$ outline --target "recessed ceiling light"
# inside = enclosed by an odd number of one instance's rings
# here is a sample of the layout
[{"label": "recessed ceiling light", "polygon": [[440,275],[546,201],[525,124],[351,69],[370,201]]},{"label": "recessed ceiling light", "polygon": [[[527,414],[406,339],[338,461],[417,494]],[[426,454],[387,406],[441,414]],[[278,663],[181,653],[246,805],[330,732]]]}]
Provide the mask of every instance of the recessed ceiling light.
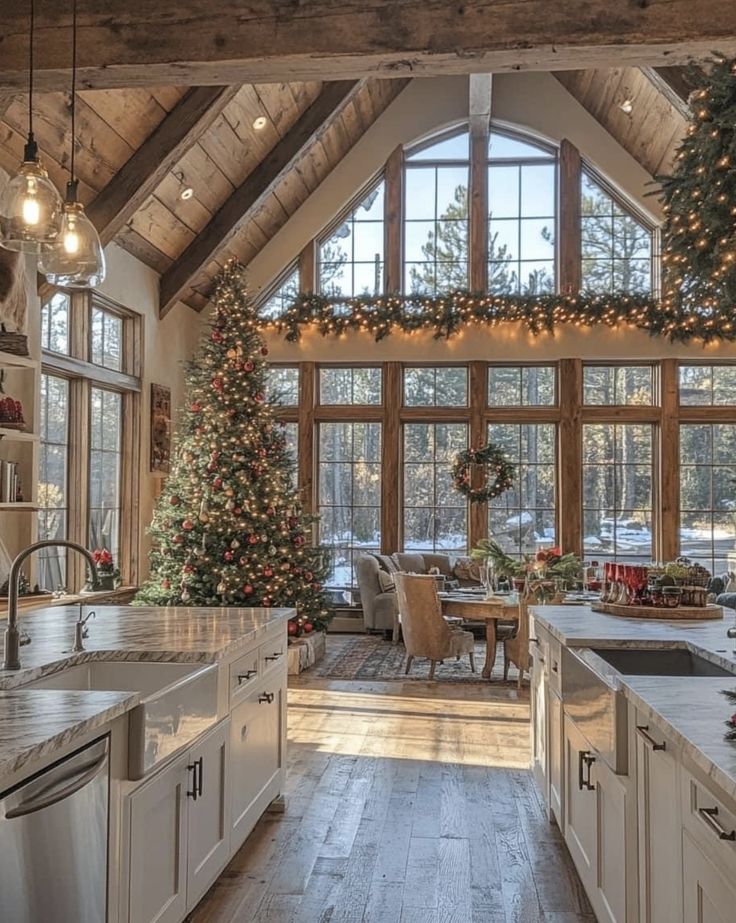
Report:
[{"label": "recessed ceiling light", "polygon": [[259,116],[254,120],[253,124],[253,128],[257,131],[259,131],[266,127],[267,122],[267,118],[264,116]]},{"label": "recessed ceiling light", "polygon": [[633,100],[629,98],[625,98],[623,102],[619,104],[619,108],[627,115],[632,113],[633,109]]},{"label": "recessed ceiling light", "polygon": [[187,186],[182,189],[180,193],[180,198],[185,201],[191,199],[194,194],[194,191],[192,187]]}]

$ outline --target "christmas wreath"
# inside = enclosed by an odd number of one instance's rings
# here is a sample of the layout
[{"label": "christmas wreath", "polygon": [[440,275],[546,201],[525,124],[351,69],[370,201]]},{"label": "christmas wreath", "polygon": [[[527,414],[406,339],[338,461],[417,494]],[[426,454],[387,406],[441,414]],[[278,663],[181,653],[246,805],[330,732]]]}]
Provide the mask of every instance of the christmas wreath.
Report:
[{"label": "christmas wreath", "polygon": [[[457,455],[451,471],[454,487],[473,503],[487,502],[499,496],[513,486],[514,467],[508,460],[503,450],[492,442],[481,448],[465,450]],[[483,466],[485,474],[484,486],[477,488],[472,487],[472,466]]]}]

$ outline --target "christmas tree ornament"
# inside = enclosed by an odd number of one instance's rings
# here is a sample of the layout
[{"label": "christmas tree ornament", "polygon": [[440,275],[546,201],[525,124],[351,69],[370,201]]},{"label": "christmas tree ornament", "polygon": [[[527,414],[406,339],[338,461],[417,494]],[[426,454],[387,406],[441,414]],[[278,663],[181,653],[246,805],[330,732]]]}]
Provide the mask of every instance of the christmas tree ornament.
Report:
[{"label": "christmas tree ornament", "polygon": [[222,581],[217,584],[216,591],[218,595],[223,595],[226,593],[227,589],[226,583]]}]

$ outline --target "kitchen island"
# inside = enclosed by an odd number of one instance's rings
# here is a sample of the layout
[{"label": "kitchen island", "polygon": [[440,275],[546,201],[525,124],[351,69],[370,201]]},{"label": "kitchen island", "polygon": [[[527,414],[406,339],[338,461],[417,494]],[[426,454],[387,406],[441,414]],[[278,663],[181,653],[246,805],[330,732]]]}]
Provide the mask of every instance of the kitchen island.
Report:
[{"label": "kitchen island", "polygon": [[722,690],[736,690],[736,661],[726,619],[694,623],[626,619],[594,612],[588,607],[533,607],[531,636],[533,772],[553,822],[558,823],[599,920],[633,923],[734,923],[736,913],[736,744],[725,740],[726,721],[736,709]]},{"label": "kitchen island", "polygon": [[[0,671],[0,797],[8,808],[0,819],[0,855],[10,854],[18,839],[19,817],[26,818],[21,839],[33,834],[32,821],[45,841],[64,822],[55,795],[37,797],[48,789],[43,782],[89,752],[101,757],[82,766],[88,778],[106,778],[104,812],[97,810],[94,830],[106,848],[101,857],[81,855],[78,919],[102,920],[100,906],[111,923],[177,923],[190,912],[243,842],[265,809],[283,793],[285,771],[287,623],[292,609],[145,608],[117,606],[87,606],[81,614],[94,610],[82,651],[73,652],[79,606],[40,609],[21,617],[21,626],[33,640],[21,648],[21,671]],[[19,873],[35,881],[37,869],[20,869],[14,861],[1,882],[4,896],[12,889],[22,901],[22,889],[15,884]],[[86,844],[74,844],[72,823],[56,852],[65,859]],[[69,898],[69,887],[46,879],[45,888],[57,901]],[[77,870],[59,861],[59,877],[69,879]],[[66,800],[82,807],[87,786]],[[70,769],[62,778],[76,783]],[[21,792],[31,792],[24,808]],[[93,889],[95,867],[101,880]],[[33,797],[46,808],[37,812]]]}]

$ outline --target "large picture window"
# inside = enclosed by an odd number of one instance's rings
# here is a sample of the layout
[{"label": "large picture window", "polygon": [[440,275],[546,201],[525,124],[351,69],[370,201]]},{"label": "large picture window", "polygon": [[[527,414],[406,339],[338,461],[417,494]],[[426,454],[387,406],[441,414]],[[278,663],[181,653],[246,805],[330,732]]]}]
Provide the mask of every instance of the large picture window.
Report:
[{"label": "large picture window", "polygon": [[[38,494],[38,540],[63,539],[67,537],[69,498],[68,468],[69,458],[69,384],[66,379],[45,374],[41,378],[40,413],[40,464]],[[66,554],[60,548],[46,548],[39,554],[39,586],[52,589],[66,586]]]},{"label": "large picture window", "polygon": [[355,586],[354,561],[359,552],[380,550],[381,478],[381,423],[353,422],[326,422],[319,425],[319,447],[318,496],[320,519],[320,539],[332,552],[332,564],[327,583],[330,587],[344,590]]},{"label": "large picture window", "polygon": [[602,423],[583,425],[583,493],[584,549],[586,556],[603,560],[651,561],[653,552],[653,427],[648,424],[633,424]]},{"label": "large picture window", "polygon": [[468,288],[468,207],[469,139],[467,130],[421,147],[407,156],[405,172],[404,233],[404,288],[406,292],[433,293]]},{"label": "large picture window", "polygon": [[488,270],[489,290],[493,292],[520,294],[555,291],[556,264],[557,167],[556,150],[494,130],[490,137],[488,156],[489,224],[488,249]]},{"label": "large picture window", "polygon": [[457,453],[467,448],[468,434],[467,425],[463,423],[408,423],[404,425],[403,468],[403,547],[405,551],[419,551],[466,552],[468,543],[467,522],[467,504],[464,497],[453,487],[449,471]]}]

